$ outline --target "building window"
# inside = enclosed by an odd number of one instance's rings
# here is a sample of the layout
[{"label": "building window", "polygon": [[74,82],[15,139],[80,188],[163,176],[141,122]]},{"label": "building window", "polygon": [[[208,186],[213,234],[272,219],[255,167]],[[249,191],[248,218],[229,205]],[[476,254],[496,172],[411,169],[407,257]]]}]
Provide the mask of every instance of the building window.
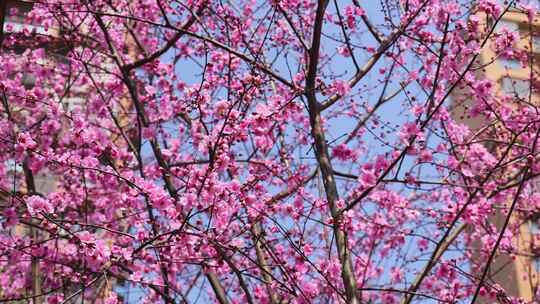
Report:
[{"label": "building window", "polygon": [[535,272],[540,273],[540,256],[537,256],[533,257],[532,261],[532,265],[531,265]]},{"label": "building window", "polygon": [[540,217],[536,216],[530,219],[529,218],[528,224],[529,228],[529,232],[534,235],[539,235],[540,233]]},{"label": "building window", "polygon": [[22,82],[23,86],[27,89],[32,89],[35,85],[36,81],[36,77],[34,74],[28,73],[24,73],[22,78]]},{"label": "building window", "polygon": [[14,33],[21,32],[25,29],[41,34],[47,34],[44,27],[34,23],[30,22],[27,19],[28,13],[33,9],[33,3],[28,1],[14,0],[7,0],[7,2],[3,13],[5,18],[4,21],[3,28],[6,33]]},{"label": "building window", "polygon": [[27,14],[32,10],[33,4],[29,2],[23,1],[12,0],[8,0],[6,4],[6,12],[5,10],[6,15],[5,20],[8,22],[23,24],[25,23]]},{"label": "building window", "polygon": [[531,37],[533,50],[536,52],[539,52],[540,50],[540,36],[533,36]]},{"label": "building window", "polygon": [[69,96],[71,97],[67,97],[63,98],[63,100],[64,110],[68,111],[72,111],[83,106],[85,103],[85,97],[83,96]]},{"label": "building window", "polygon": [[4,161],[4,166],[7,170],[9,172],[18,174],[23,172],[23,170],[22,165],[18,163],[13,159],[9,159]]},{"label": "building window", "polygon": [[509,5],[514,8],[518,8],[521,6],[518,4],[529,4],[538,7],[540,7],[540,0],[522,0],[518,1],[504,0],[499,0],[498,3],[504,7],[506,7]]},{"label": "building window", "polygon": [[511,32],[517,32],[519,35],[519,24],[515,22],[504,20],[499,20],[495,28],[495,33],[497,33],[503,30],[504,29],[506,29]]},{"label": "building window", "polygon": [[538,246],[540,239],[540,214],[533,214],[527,221],[528,231],[529,231],[531,242],[533,249],[536,254],[536,259],[540,259],[540,247]]},{"label": "building window", "polygon": [[513,79],[509,77],[504,77],[502,80],[502,89],[505,94],[514,96],[521,99],[525,99],[528,98],[531,88],[529,80]]},{"label": "building window", "polygon": [[500,59],[499,62],[502,67],[509,70],[520,69],[522,68],[521,63],[519,60],[513,59]]},{"label": "building window", "polygon": [[540,8],[540,0],[529,0],[524,2],[527,2],[525,3],[538,7],[536,8]]}]

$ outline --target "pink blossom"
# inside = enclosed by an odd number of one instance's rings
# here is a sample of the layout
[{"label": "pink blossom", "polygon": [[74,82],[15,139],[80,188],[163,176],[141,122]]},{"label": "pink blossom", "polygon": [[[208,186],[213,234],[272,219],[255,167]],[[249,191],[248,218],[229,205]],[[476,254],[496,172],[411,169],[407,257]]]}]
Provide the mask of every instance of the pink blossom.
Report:
[{"label": "pink blossom", "polygon": [[[186,302],[275,303],[331,303],[470,302],[477,290],[484,300],[517,303],[517,298],[503,298],[504,269],[480,290],[476,279],[481,271],[500,263],[486,265],[492,252],[509,263],[529,264],[516,240],[540,240],[537,236],[528,236],[524,224],[532,230],[540,207],[540,188],[535,178],[540,172],[540,108],[536,98],[540,85],[529,64],[537,62],[527,32],[537,10],[518,2],[508,13],[520,20],[519,26],[500,14],[507,8],[497,0],[449,1],[430,0],[329,2],[308,0],[244,1],[179,1],[116,0],[112,10],[107,1],[69,1],[69,5],[49,5],[40,1],[9,1],[9,7],[22,5],[16,15],[7,18],[2,42],[0,84],[0,199],[3,220],[0,232],[0,300],[24,299],[41,294],[39,301],[58,303],[69,300],[113,304],[123,300],[145,303],[174,302],[182,292]],[[520,76],[511,83],[532,91],[530,100],[509,94],[505,76]],[[502,61],[519,71],[498,72]],[[507,24],[491,32],[492,19]],[[418,291],[405,293],[413,282],[418,282]],[[510,218],[503,234],[500,224]],[[519,278],[533,279],[524,272]]]},{"label": "pink blossom", "polygon": [[40,213],[53,213],[54,209],[50,201],[37,195],[29,196],[26,200],[26,204],[30,215],[35,216]]},{"label": "pink blossom", "polygon": [[360,176],[359,177],[359,181],[362,186],[366,188],[371,187],[375,185],[377,181],[377,178],[373,171],[374,170],[370,170],[362,169],[362,172]]},{"label": "pink blossom", "polygon": [[391,271],[391,275],[392,281],[396,283],[401,282],[401,281],[403,278],[403,273],[400,268],[394,267]]},{"label": "pink blossom", "polygon": [[347,95],[350,91],[351,89],[349,85],[346,81],[337,80],[332,83],[332,86],[335,92],[341,96],[343,96]]},{"label": "pink blossom", "polygon": [[495,17],[499,15],[501,11],[501,7],[497,0],[481,0],[478,5],[479,9],[480,9],[489,14]]},{"label": "pink blossom", "polygon": [[342,46],[337,49],[337,52],[341,55],[345,57],[350,57],[351,55],[350,49],[347,47],[346,46]]},{"label": "pink blossom", "polygon": [[356,159],[357,153],[354,151],[348,148],[347,145],[343,144],[338,144],[340,145],[335,146],[332,151],[332,155],[340,160],[345,161],[353,159]]},{"label": "pink blossom", "polygon": [[18,143],[22,148],[27,149],[33,149],[37,147],[37,144],[31,136],[31,135],[25,132],[21,132],[18,136]]},{"label": "pink blossom", "polygon": [[420,134],[420,129],[419,129],[417,124],[413,122],[409,122],[404,124],[399,134],[402,141],[406,143],[412,136],[416,136]]}]

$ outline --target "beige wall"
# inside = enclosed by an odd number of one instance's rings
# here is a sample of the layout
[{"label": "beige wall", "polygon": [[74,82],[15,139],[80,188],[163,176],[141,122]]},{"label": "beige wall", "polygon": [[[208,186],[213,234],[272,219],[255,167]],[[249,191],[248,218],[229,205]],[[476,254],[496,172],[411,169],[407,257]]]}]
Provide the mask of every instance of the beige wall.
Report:
[{"label": "beige wall", "polygon": [[[506,255],[498,256],[491,266],[487,282],[491,284],[498,284],[506,290],[509,295],[521,297],[528,302],[532,302],[539,281],[533,261],[540,251],[535,252],[534,248],[540,248],[540,239],[536,239],[529,229],[528,220],[524,214],[516,213],[511,217],[511,225],[519,225],[520,235],[514,241],[519,251],[513,256]],[[497,58],[489,43],[481,51],[478,61],[475,65],[476,73],[483,78],[492,80],[497,91],[503,93],[503,78],[507,77],[517,80],[525,80],[530,78],[531,68],[538,73],[540,69],[539,65],[524,67],[519,66],[514,62],[506,61],[502,58]],[[497,26],[507,25],[508,28],[516,27],[520,34],[520,39],[517,47],[521,50],[534,53],[540,52],[540,40],[531,39],[531,32],[540,33],[540,20],[536,17],[531,24],[526,14],[516,11],[508,11]],[[460,87],[452,96],[452,104],[451,111],[454,118],[470,127],[473,132],[479,132],[490,123],[485,117],[471,117],[468,113],[473,101],[467,97],[467,87]],[[474,273],[481,273],[485,266],[485,261],[476,256],[472,260]],[[491,219],[493,224],[500,230],[506,215],[500,212]],[[483,29],[487,30],[493,23],[489,21],[483,16],[479,16],[483,23]],[[532,95],[532,102],[538,102],[540,97]],[[486,303],[493,303],[493,301],[485,298],[479,302]]]}]

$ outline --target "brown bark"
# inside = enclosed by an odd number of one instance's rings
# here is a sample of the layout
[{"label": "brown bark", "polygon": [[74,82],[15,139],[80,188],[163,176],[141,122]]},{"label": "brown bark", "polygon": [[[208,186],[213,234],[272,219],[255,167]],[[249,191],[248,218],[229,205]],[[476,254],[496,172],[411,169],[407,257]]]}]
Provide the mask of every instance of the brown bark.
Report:
[{"label": "brown bark", "polygon": [[333,232],[335,237],[338,256],[341,266],[341,275],[346,295],[347,303],[354,304],[359,303],[357,296],[357,286],[351,256],[348,247],[347,235],[340,226],[340,211],[337,205],[339,196],[331,162],[322,122],[321,111],[321,107],[316,98],[316,78],[324,15],[329,1],[321,0],[318,5],[316,14],[311,47],[309,54],[309,65],[306,80],[305,92],[308,102],[308,107],[310,118],[311,132],[314,142],[314,150],[321,172],[326,196],[330,209],[333,222]]}]

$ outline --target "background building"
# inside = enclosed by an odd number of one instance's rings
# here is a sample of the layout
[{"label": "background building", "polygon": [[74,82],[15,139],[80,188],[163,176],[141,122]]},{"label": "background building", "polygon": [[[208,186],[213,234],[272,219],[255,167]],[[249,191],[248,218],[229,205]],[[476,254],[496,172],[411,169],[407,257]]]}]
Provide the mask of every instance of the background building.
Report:
[{"label": "background building", "polygon": [[[482,49],[475,69],[481,78],[491,80],[499,97],[519,99],[520,102],[540,103],[539,87],[540,55],[540,20],[537,16],[531,22],[526,13],[515,9],[509,9],[500,20],[489,20],[483,15],[478,14],[471,16],[471,22],[478,23],[482,31],[487,35],[495,24],[492,41]],[[519,230],[519,237],[513,240],[519,251],[509,255],[499,255],[490,267],[486,282],[492,285],[496,284],[504,288],[510,296],[520,297],[529,302],[537,301],[540,282],[540,214],[520,209],[513,213],[510,224]],[[459,92],[453,96],[453,114],[455,118],[469,126],[474,132],[484,129],[489,128],[486,144],[493,154],[499,153],[496,142],[498,125],[491,125],[485,117],[472,115],[474,108],[472,98],[467,97],[467,87],[461,87]],[[495,41],[502,31],[509,31],[518,37],[514,53],[507,56],[497,55]],[[501,206],[497,214],[493,216],[492,222],[499,231],[505,221],[507,206]],[[475,256],[472,260],[473,267],[478,268],[479,275],[484,268],[486,261]],[[482,302],[491,303],[494,301],[483,298]],[[506,303],[503,298],[502,303]]]},{"label": "background building", "polygon": [[[42,25],[33,21],[27,16],[32,10],[35,1],[23,0],[0,0],[0,52],[8,52],[13,59],[29,50],[43,49],[46,55],[36,64],[44,66],[57,66],[70,64],[67,56],[84,51],[84,45],[75,45],[70,41],[66,41],[62,36],[62,28],[51,28],[47,29]],[[31,184],[27,180],[13,187],[0,187],[0,201],[10,199],[16,195],[23,196],[32,192],[46,194],[55,190],[58,176],[51,172],[42,171],[38,174],[34,175]],[[91,88],[89,84],[82,84],[74,81],[72,86],[65,90],[63,96],[55,96],[55,100],[60,100],[65,111],[86,103],[91,93]],[[31,90],[35,87],[40,87],[48,94],[56,94],[53,88],[46,84],[37,83],[38,79],[33,73],[23,70],[18,70],[7,77],[14,81],[20,81],[26,90]],[[45,294],[41,287],[40,261],[36,259],[32,264],[32,291],[28,290],[27,295]],[[14,230],[15,234],[29,237],[36,241],[46,238],[43,231],[38,231],[24,224],[19,224]],[[25,164],[10,161],[3,165],[11,168],[13,174],[24,175],[27,169]],[[117,284],[113,278],[108,278],[107,285],[102,282],[96,285],[99,290],[95,294],[104,296],[108,293],[107,289]],[[126,97],[123,109],[116,109],[120,123],[127,126],[126,116],[121,112],[129,107],[129,101]],[[99,81],[112,76],[102,73],[91,71],[93,78]],[[13,109],[13,114],[21,117],[29,114],[22,111],[17,111],[16,106],[10,104]],[[43,303],[45,296],[32,298],[32,304]],[[72,293],[80,289],[79,284],[73,284],[67,289],[72,289]],[[84,302],[80,295],[69,301],[73,303]],[[112,62],[103,62],[101,68],[105,69],[109,66],[113,66]],[[4,93],[2,102],[9,104],[9,100]],[[2,289],[0,285],[0,298],[2,298]],[[69,67],[63,70],[69,71]],[[133,48],[127,51],[132,52]]]}]

